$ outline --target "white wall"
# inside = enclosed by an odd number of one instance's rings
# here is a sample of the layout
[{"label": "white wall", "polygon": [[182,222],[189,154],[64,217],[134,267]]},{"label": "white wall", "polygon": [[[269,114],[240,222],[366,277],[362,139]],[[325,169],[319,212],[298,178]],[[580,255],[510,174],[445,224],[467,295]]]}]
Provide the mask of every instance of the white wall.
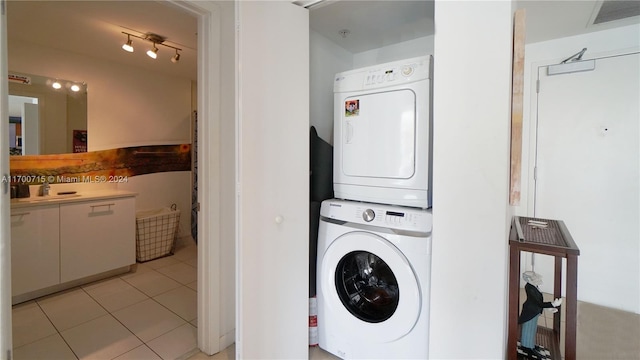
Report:
[{"label": "white wall", "polygon": [[[640,50],[640,25],[631,25],[623,27],[526,45],[525,51],[525,68],[523,134],[522,195],[521,205],[516,208],[516,213],[525,216],[534,216],[534,195],[533,168],[535,164],[536,86],[538,67],[557,63],[585,47],[588,49],[583,58],[588,59]],[[616,268],[602,259],[598,261],[597,268],[589,268],[589,262],[582,262],[578,257],[578,300],[591,302],[601,305],[639,312],[640,305],[629,306],[629,302],[640,292],[640,285],[637,274],[628,273],[620,274],[606,274],[608,269]],[[628,286],[605,294],[589,280],[580,274],[603,273],[603,276],[620,277],[627,279]],[[535,270],[548,280],[542,285],[542,290],[548,293],[553,293],[553,260],[550,256],[535,255]],[[616,249],[622,253],[634,253],[636,263],[640,262],[640,254],[632,247]],[[578,246],[587,249],[591,244],[584,244],[584,239],[574,238]],[[528,270],[531,265],[531,255],[525,255],[523,263]],[[583,252],[582,256],[594,256]],[[571,143],[566,144],[570,147]]]},{"label": "white wall", "polygon": [[510,1],[479,2],[471,1],[436,1],[435,6],[434,83],[433,239],[431,318],[429,342],[431,359],[504,359],[506,346],[507,286],[507,238],[511,215],[508,200],[509,188],[511,59],[512,37],[512,5]]},{"label": "white wall", "polygon": [[434,46],[434,36],[427,36],[375,49],[354,54],[353,61],[353,68],[365,67],[383,63],[406,59],[421,56],[433,54]]},{"label": "white wall", "polygon": [[349,52],[316,32],[310,30],[310,124],[315,127],[320,137],[331,144],[333,144],[333,90],[334,76],[336,73],[353,69],[353,55]]},{"label": "white wall", "polygon": [[191,187],[187,185],[191,184],[191,173],[186,171],[172,172],[147,174],[129,177],[127,182],[118,184],[117,189],[122,190],[137,192],[136,203],[137,210],[141,210],[168,207],[175,203],[177,208],[181,210],[179,228],[179,236],[190,236],[191,196]]},{"label": "white wall", "polygon": [[[78,54],[74,54],[23,42],[14,42],[9,50],[9,64],[11,71],[85,81],[88,85],[88,150],[92,151],[131,146],[191,143],[191,79],[172,77],[141,68],[134,68]],[[191,182],[189,172],[180,175],[165,173],[160,173],[130,178],[128,184],[122,187],[140,193],[136,202],[137,209],[148,209],[160,206],[168,206],[176,202],[183,213],[180,224],[181,236],[189,235],[190,231],[190,192]]]}]

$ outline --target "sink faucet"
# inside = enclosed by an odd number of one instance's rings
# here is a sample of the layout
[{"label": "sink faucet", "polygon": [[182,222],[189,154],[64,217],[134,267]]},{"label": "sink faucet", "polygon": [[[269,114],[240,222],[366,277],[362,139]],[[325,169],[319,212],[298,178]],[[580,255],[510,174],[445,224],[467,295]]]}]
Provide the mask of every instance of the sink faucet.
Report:
[{"label": "sink faucet", "polygon": [[42,196],[47,196],[49,195],[50,185],[49,183],[45,181],[42,186]]}]

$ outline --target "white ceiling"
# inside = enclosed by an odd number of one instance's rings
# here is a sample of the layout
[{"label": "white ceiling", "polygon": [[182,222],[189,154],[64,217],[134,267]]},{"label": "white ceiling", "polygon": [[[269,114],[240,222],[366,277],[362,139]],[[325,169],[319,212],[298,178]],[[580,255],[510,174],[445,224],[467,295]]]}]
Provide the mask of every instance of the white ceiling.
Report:
[{"label": "white ceiling", "polygon": [[[434,34],[434,1],[358,1],[344,0],[335,2],[327,2],[320,6],[310,9],[310,28],[335,43],[352,53],[356,53]],[[340,34],[340,30],[349,30],[348,34],[344,37]]]},{"label": "white ceiling", "polygon": [[[532,43],[608,29],[627,25],[640,23],[640,16],[635,16],[615,21],[593,25],[593,21],[603,3],[603,0],[578,0],[574,1],[566,0],[517,0],[517,7],[526,9],[526,43]],[[640,1],[635,0],[631,1],[618,1],[631,4],[637,10],[640,5]]]},{"label": "white ceiling", "polygon": [[[169,74],[196,79],[197,19],[163,1],[20,1],[14,0],[7,2],[8,33],[9,51],[15,42],[28,42],[75,53],[86,54],[119,63],[123,63]],[[175,64],[170,62],[170,58],[175,54],[175,50],[165,47],[159,46],[158,58],[154,60],[147,56],[146,52],[153,44],[142,40],[133,38],[134,53],[127,53],[120,48],[127,38],[122,31],[140,35],[150,32],[158,34],[167,38],[166,44],[182,49],[180,61]],[[8,70],[13,70],[10,62]]]},{"label": "white ceiling", "polygon": [[[20,41],[34,43],[76,53],[87,54],[118,63],[122,63],[196,80],[197,22],[195,18],[165,1],[111,0],[107,1],[23,1],[12,0],[7,2],[9,46]],[[344,0],[340,1],[325,1],[310,11],[310,28],[353,53],[359,52],[434,34],[433,14],[434,10],[434,0],[405,1]],[[516,6],[527,9],[527,43],[535,42],[639,22],[639,17],[593,26],[589,25],[595,10],[599,8],[602,0],[556,0],[550,1],[518,0]],[[120,47],[126,38],[122,31],[140,34],[151,32],[167,37],[167,44],[183,49],[179,64],[174,64],[169,61],[175,50],[159,46],[158,59],[154,61],[146,56],[145,52],[152,44],[133,38],[136,51],[132,54],[124,52]],[[343,39],[339,32],[346,28],[351,32]]]},{"label": "white ceiling", "polygon": [[[344,0],[340,1],[324,1],[310,8],[310,28],[352,53],[356,53],[396,43],[434,34],[434,0],[411,1]],[[595,14],[602,4],[602,0],[516,0],[516,7],[526,9],[526,43],[532,43],[585,33],[640,22],[640,16],[598,25],[590,25]],[[344,39],[339,32],[347,28],[350,32]],[[316,2],[312,0],[302,0],[295,2],[302,4]],[[634,2],[640,6],[640,1]]]}]

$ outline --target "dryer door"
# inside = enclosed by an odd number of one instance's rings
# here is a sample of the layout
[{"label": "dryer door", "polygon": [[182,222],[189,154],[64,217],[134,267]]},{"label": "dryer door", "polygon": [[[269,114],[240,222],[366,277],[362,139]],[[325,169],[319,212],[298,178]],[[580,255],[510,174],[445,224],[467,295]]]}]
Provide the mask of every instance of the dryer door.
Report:
[{"label": "dryer door", "polygon": [[344,109],[342,119],[342,141],[342,171],[346,176],[398,179],[410,179],[415,174],[416,94],[410,89],[396,90],[350,96],[344,100]]},{"label": "dryer door", "polygon": [[345,234],[333,241],[322,257],[319,280],[326,307],[331,313],[327,317],[340,322],[344,332],[368,341],[383,342],[394,341],[409,333],[419,318],[422,299],[419,283],[411,265],[401,251],[390,242],[376,234],[359,231]]}]

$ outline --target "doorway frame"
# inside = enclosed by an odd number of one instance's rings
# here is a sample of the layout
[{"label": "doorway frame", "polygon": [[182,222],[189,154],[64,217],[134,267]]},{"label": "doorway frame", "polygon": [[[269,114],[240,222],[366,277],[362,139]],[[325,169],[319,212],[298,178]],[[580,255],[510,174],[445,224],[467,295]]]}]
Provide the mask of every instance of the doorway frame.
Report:
[{"label": "doorway frame", "polygon": [[[220,292],[220,199],[221,195],[220,174],[221,154],[219,146],[221,117],[220,112],[220,61],[221,50],[220,7],[214,2],[205,2],[194,0],[163,0],[163,1],[196,17],[198,22],[198,53],[197,78],[198,102],[197,107],[199,115],[198,128],[198,143],[202,150],[198,152],[198,178],[208,180],[202,183],[198,193],[198,201],[201,205],[198,215],[198,233],[202,235],[198,248],[198,348],[203,352],[210,355],[220,351],[220,301],[222,301]],[[11,329],[11,306],[10,271],[3,271],[0,291],[1,319],[0,329]],[[0,254],[3,269],[10,269],[10,253],[3,243],[11,238],[8,226],[0,226],[2,234],[0,244]],[[3,37],[0,41],[0,47],[6,50],[6,0],[0,0],[0,13],[2,17],[0,33]],[[0,338],[0,347],[3,354],[6,350],[8,358],[12,357],[12,341],[11,330]],[[0,213],[4,225],[8,225],[10,210],[8,201],[2,201]],[[7,51],[2,51],[0,74],[7,74]],[[8,97],[0,101],[0,107],[4,113]],[[7,84],[3,83],[0,93],[8,95]],[[8,154],[3,154],[2,163],[6,164],[8,171]],[[6,141],[0,140],[0,144],[8,145]],[[2,197],[6,197],[7,191],[3,191]]]},{"label": "doorway frame", "polygon": [[220,351],[220,306],[215,305],[221,303],[220,261],[221,256],[220,245],[221,238],[220,229],[220,219],[221,189],[220,174],[221,154],[219,145],[221,117],[220,108],[220,58],[221,50],[220,8],[216,3],[193,0],[163,0],[168,3],[196,17],[198,22],[197,57],[197,143],[199,148],[197,154],[197,178],[207,181],[199,181],[197,200],[199,204],[197,231],[199,235],[198,247],[197,294],[197,324],[198,348],[209,356]]}]

